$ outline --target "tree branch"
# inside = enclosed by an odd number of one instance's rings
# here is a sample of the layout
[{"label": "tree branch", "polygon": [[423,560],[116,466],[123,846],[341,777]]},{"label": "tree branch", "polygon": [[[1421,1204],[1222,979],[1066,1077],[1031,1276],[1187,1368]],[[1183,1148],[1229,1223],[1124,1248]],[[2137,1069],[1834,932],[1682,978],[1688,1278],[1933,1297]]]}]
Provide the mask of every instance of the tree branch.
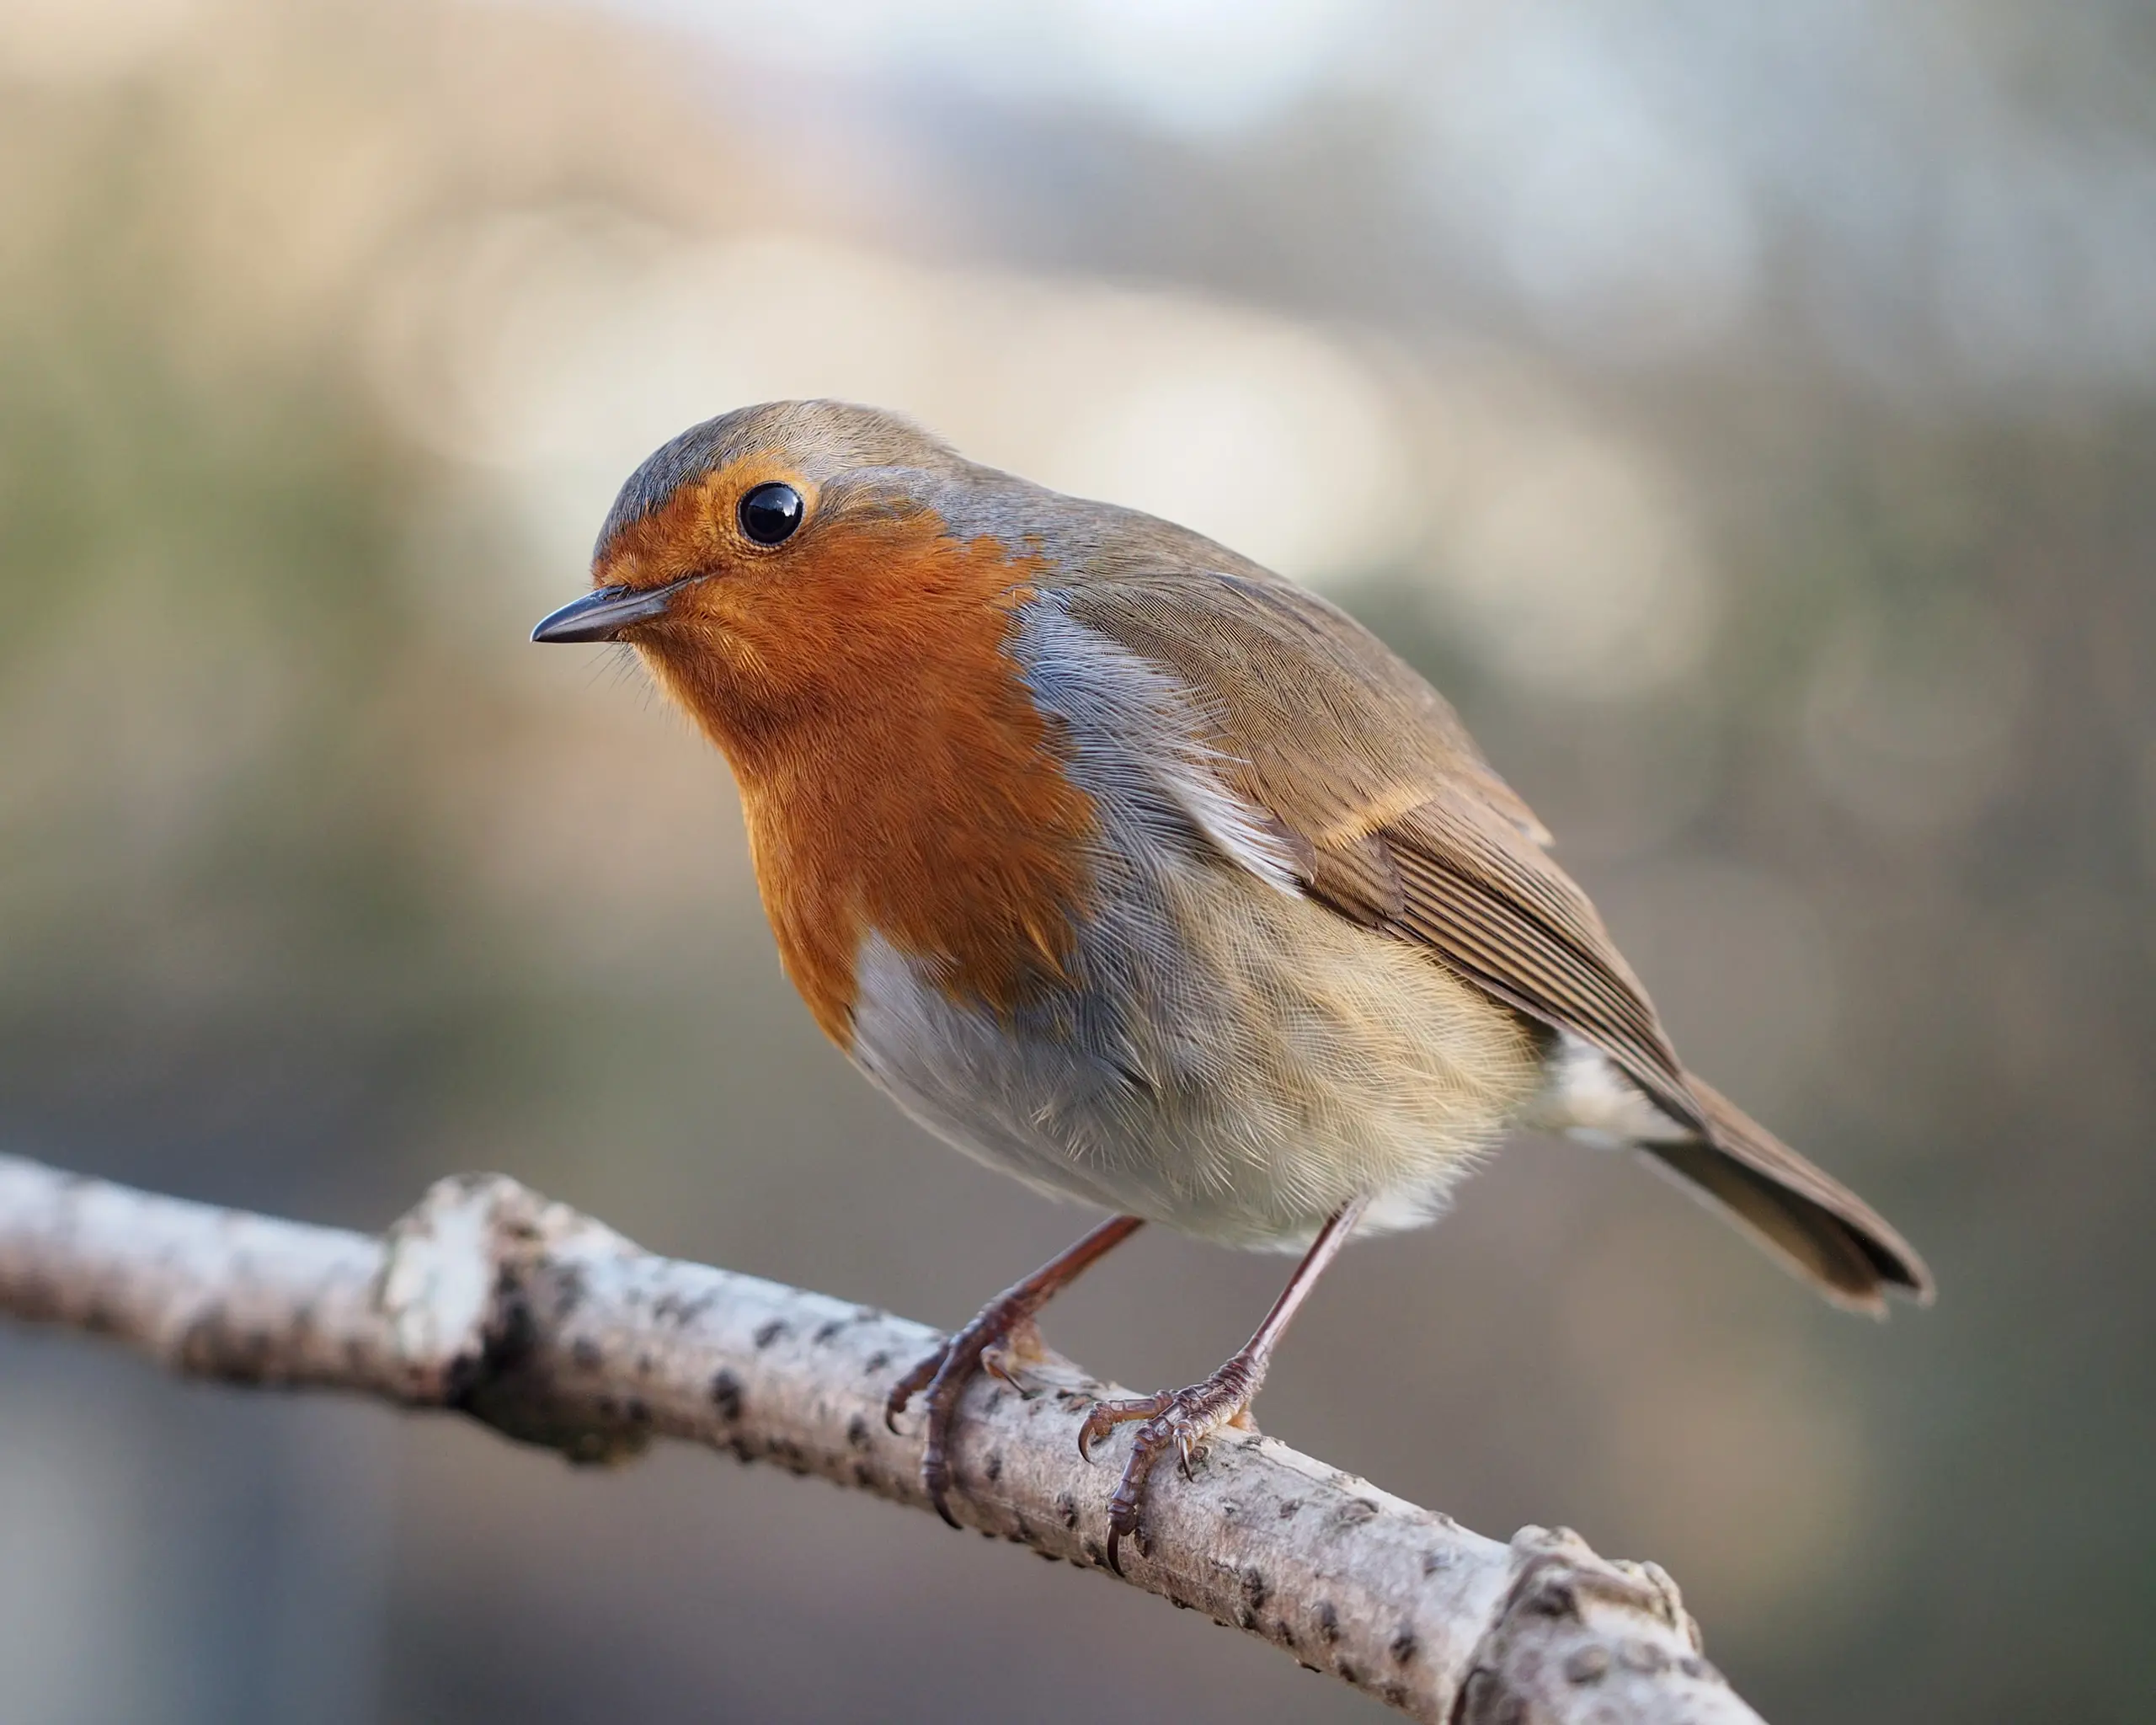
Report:
[{"label": "tree branch", "polygon": [[[698,1443],[921,1507],[919,1436],[887,1432],[880,1409],[888,1385],[938,1340],[926,1327],[825,1296],[646,1252],[600,1224],[499,1175],[446,1178],[382,1238],[193,1204],[0,1156],[0,1313],[113,1336],[184,1373],[237,1383],[355,1390],[408,1407],[453,1409],[581,1461],[624,1459],[659,1434]],[[1673,1583],[1655,1565],[1604,1561],[1568,1531],[1526,1528],[1505,1546],[1267,1439],[1229,1431],[1215,1439],[1194,1481],[1163,1480],[1150,1498],[1145,1549],[1124,1557],[1131,1583],[1243,1629],[1423,1720],[1459,1725],[1687,1721],[1714,1725],[1758,1721],[1705,1660]],[[1086,1465],[1073,1442],[1077,1413],[1092,1396],[1119,1393],[1054,1355],[1025,1373],[1043,1391],[1028,1398],[988,1380],[969,1393],[955,1455],[954,1513],[985,1532],[1102,1573],[1106,1502],[1118,1468]]]}]

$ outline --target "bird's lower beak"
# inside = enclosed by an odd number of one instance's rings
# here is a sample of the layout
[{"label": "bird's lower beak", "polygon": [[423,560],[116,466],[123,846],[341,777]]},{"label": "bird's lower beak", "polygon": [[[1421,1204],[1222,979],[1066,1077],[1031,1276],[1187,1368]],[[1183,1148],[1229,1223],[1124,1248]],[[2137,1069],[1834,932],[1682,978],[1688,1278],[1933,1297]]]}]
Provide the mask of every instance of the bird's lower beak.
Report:
[{"label": "bird's lower beak", "polygon": [[619,585],[599,588],[548,614],[533,629],[531,640],[540,643],[605,642],[616,640],[626,628],[665,615],[673,592],[671,585],[664,588],[638,590]]}]

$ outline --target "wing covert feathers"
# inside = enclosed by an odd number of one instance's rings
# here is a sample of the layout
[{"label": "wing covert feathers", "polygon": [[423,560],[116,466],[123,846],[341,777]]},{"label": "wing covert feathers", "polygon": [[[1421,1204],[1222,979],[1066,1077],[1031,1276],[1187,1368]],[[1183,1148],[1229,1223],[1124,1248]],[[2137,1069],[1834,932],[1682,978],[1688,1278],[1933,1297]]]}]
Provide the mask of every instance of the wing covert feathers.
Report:
[{"label": "wing covert feathers", "polygon": [[1573,1032],[1609,1056],[1672,1117],[1703,1130],[1705,1122],[1650,1004],[1586,897],[1543,849],[1548,836],[1525,803],[1486,763],[1454,712],[1420,676],[1352,619],[1317,596],[1280,581],[1230,574],[1118,574],[1075,587],[1066,597],[1073,617],[1173,673],[1216,728],[1207,741],[1233,790],[1273,815],[1304,865],[1305,890],[1353,921],[1417,943],[1495,996],[1543,1024]]},{"label": "wing covert feathers", "polygon": [[1615,1064],[1673,1121],[1673,1138],[1641,1147],[1740,1221],[1840,1305],[1878,1312],[1886,1288],[1928,1302],[1934,1284],[1919,1257],[1880,1215],[1682,1067],[1651,1003],[1586,896],[1546,852],[1547,830],[1482,758],[1449,705],[1385,644],[1326,601],[1257,569],[1159,573],[1123,566],[1067,591],[1071,615],[1176,676],[1214,728],[1205,740],[1230,788],[1272,817],[1311,896],[1363,927],[1424,946],[1434,958],[1532,1020],[1582,1039]]}]

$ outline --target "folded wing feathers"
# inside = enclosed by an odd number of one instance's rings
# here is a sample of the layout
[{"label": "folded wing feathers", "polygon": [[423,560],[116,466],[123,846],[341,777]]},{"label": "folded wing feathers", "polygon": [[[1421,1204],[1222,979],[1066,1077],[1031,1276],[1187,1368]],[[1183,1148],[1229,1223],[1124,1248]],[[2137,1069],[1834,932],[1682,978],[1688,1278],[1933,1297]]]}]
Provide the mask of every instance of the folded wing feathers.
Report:
[{"label": "folded wing feathers", "polygon": [[1219,726],[1215,745],[1232,793],[1270,819],[1262,833],[1214,833],[1291,871],[1305,891],[1354,921],[1427,946],[1437,959],[1530,1018],[1579,1036],[1605,1055],[1674,1121],[1700,1135],[1643,1147],[1753,1228],[1847,1305],[1876,1310],[1881,1283],[1929,1300],[1932,1281],[1919,1258],[1880,1215],[1682,1068],[1649,1001],[1583,893],[1542,851],[1549,836],[1522,799],[1485,763],[1454,713],[1422,678],[1336,607],[1261,570],[1158,573],[1118,558],[1110,578],[1083,584],[1067,596],[1074,615],[1180,679]]},{"label": "folded wing feathers", "polygon": [[1407,888],[1401,927],[1492,992],[1541,1022],[1579,1033],[1614,1060],[1674,1117],[1705,1130],[1706,1121],[1649,1003],[1616,956],[1585,899],[1550,888],[1537,877],[1556,873],[1550,864],[1530,871],[1474,836],[1458,818],[1433,805],[1417,813],[1411,825],[1385,835]]}]

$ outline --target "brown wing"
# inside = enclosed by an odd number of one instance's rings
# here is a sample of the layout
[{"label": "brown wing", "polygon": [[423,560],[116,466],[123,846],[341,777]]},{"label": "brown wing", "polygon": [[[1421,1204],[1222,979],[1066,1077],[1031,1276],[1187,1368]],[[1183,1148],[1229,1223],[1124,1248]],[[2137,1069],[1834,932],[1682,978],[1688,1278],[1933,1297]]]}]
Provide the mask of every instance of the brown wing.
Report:
[{"label": "brown wing", "polygon": [[1075,617],[1175,672],[1215,716],[1224,775],[1291,835],[1311,894],[1358,921],[1419,943],[1478,985],[1540,1023],[1576,1034],[1609,1056],[1674,1119],[1704,1133],[1708,1124],[1642,988],[1620,956],[1588,900],[1540,846],[1545,833],[1526,805],[1486,764],[1453,712],[1422,678],[1353,620],[1315,595],[1274,579],[1234,575],[1126,577],[1078,590],[1069,602]]},{"label": "brown wing", "polygon": [[1671,1133],[1640,1146],[1723,1208],[1839,1303],[1880,1312],[1885,1286],[1929,1300],[1932,1279],[1914,1250],[1861,1199],[1788,1148],[1683,1069],[1649,1000],[1583,893],[1542,849],[1548,836],[1526,805],[1483,761],[1454,714],[1426,682],[1359,625],[1321,599],[1246,565],[1225,574],[1151,576],[1125,566],[1065,595],[1074,617],[1174,673],[1213,713],[1222,772],[1246,799],[1270,812],[1289,841],[1310,895],[1365,927],[1422,944],[1444,964],[1533,1020],[1582,1039],[1625,1072],[1673,1122]]}]

